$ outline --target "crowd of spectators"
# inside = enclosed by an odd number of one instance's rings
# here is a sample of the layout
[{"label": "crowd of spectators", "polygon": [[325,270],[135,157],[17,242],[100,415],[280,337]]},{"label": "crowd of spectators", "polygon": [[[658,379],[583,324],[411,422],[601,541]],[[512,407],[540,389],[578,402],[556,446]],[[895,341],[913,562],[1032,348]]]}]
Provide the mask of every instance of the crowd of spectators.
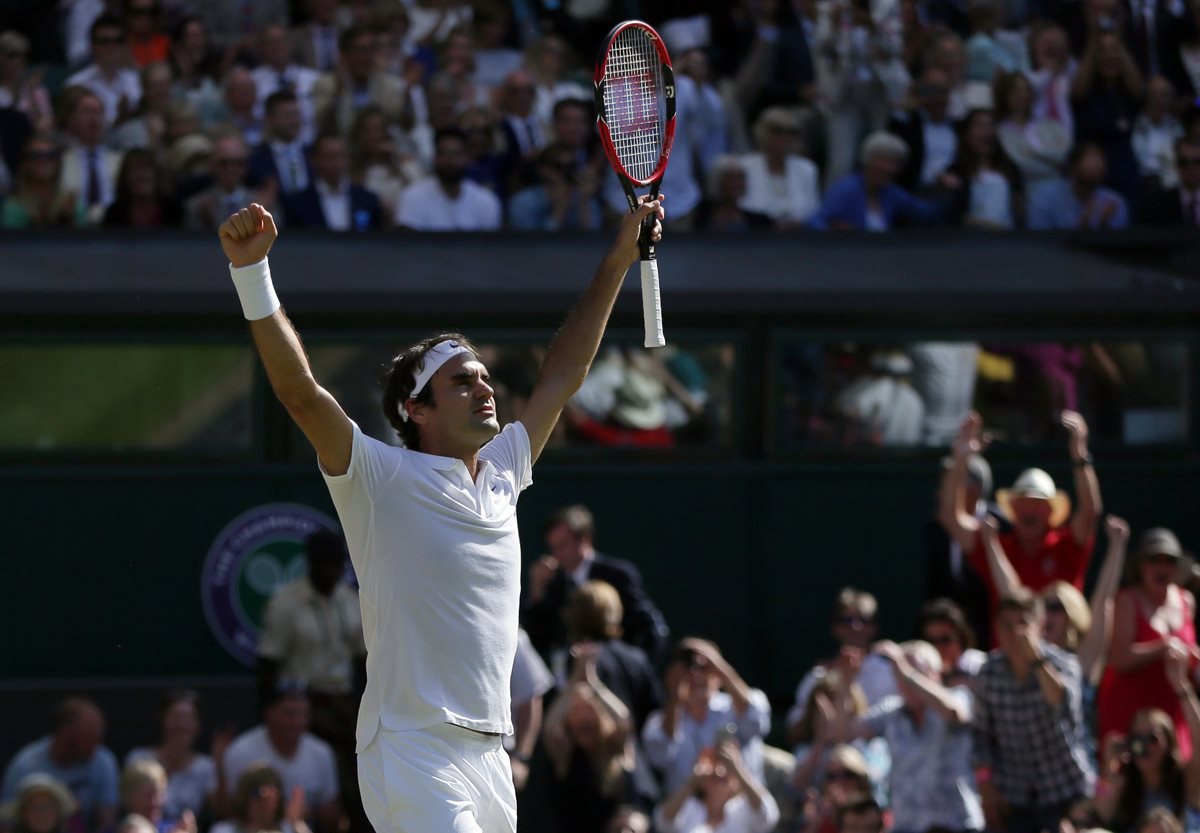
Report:
[{"label": "crowd of spectators", "polygon": [[14,229],[54,226],[213,227],[236,205],[259,200],[288,226],[349,231],[393,226],[417,230],[596,229],[622,213],[625,199],[597,146],[589,69],[607,26],[621,17],[641,17],[659,26],[674,58],[679,129],[663,189],[671,199],[670,225],[724,231],[797,228],[886,230],[920,223],[1000,229],[1121,228],[1133,223],[1196,226],[1200,221],[1200,6],[1193,0],[734,0],[727,2],[640,2],[636,0],[271,0],[64,0],[58,3],[7,4],[0,13],[0,227]]},{"label": "crowd of spectators", "polygon": [[[1194,565],[1170,529],[1145,529],[1127,560],[1131,529],[1120,517],[1106,515],[1084,418],[1067,411],[1061,416],[1074,480],[1070,496],[1042,469],[1027,469],[1007,489],[993,489],[983,420],[973,412],[958,426],[943,466],[929,538],[927,599],[900,644],[879,634],[879,601],[869,592],[848,586],[833,600],[830,632],[836,648],[802,677],[783,720],[773,727],[772,704],[712,642],[694,635],[675,640],[633,563],[597,551],[595,520],[580,504],[557,510],[544,524],[545,554],[530,564],[511,688],[515,736],[506,739],[517,793],[560,833],[931,833],[945,831],[1007,833],[1181,833],[1200,824],[1200,709]],[[266,609],[258,652],[258,686],[262,723],[239,734],[214,732],[210,756],[196,749],[201,716],[194,692],[167,694],[154,743],[128,752],[123,769],[103,743],[104,715],[84,698],[66,700],[51,734],[22,748],[4,771],[4,824],[11,833],[261,833],[370,833],[354,789],[354,723],[365,674],[365,649],[354,590],[347,582],[345,543],[337,533],[319,532],[306,543],[307,574],[278,588]],[[1089,598],[1082,593],[1102,525],[1107,545]]]}]

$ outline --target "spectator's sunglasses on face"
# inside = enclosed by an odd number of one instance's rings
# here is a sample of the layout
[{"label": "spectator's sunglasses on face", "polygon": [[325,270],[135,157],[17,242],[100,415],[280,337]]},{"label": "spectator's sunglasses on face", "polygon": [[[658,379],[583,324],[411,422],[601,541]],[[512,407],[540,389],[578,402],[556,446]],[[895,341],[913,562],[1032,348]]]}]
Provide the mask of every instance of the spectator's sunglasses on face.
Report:
[{"label": "spectator's sunglasses on face", "polygon": [[941,647],[952,646],[958,641],[956,636],[952,633],[944,633],[940,634],[931,634],[926,636],[926,641],[937,647]]},{"label": "spectator's sunglasses on face", "polygon": [[[1176,562],[1175,556],[1167,554],[1152,554],[1144,557],[1143,561],[1148,564],[1156,566],[1173,566]],[[1193,160],[1199,162],[1200,160]]]},{"label": "spectator's sunglasses on face", "polygon": [[1151,747],[1159,744],[1160,740],[1158,735],[1152,732],[1144,734],[1134,735],[1130,737],[1128,742],[1130,751],[1133,756],[1139,758],[1146,757],[1149,753]]},{"label": "spectator's sunglasses on face", "polygon": [[837,625],[848,627],[866,627],[872,625],[872,620],[859,614],[851,614],[842,614],[836,621]]},{"label": "spectator's sunglasses on face", "polygon": [[843,768],[831,769],[826,770],[825,777],[825,782],[848,781],[856,781],[860,779],[860,775],[850,770]]},{"label": "spectator's sunglasses on face", "polygon": [[1065,613],[1065,608],[1061,601],[1054,597],[1046,599],[1043,606],[1045,613],[1050,614],[1050,613],[1059,614]]}]

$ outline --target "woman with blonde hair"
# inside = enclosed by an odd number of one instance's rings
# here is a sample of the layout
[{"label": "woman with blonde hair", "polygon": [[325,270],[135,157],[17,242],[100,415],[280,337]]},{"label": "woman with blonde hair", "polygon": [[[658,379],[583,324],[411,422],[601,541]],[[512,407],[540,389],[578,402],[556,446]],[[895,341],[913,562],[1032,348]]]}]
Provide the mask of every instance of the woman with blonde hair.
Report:
[{"label": "woman with blonde hair", "polygon": [[799,227],[815,214],[820,205],[821,193],[816,165],[803,155],[802,128],[799,114],[794,110],[781,107],[772,107],[763,111],[755,124],[754,135],[758,152],[745,155],[742,160],[746,178],[746,192],[739,205],[743,210],[768,215],[780,228]]},{"label": "woman with blonde hair", "polygon": [[179,819],[169,819],[163,816],[167,796],[168,776],[162,765],[153,759],[140,758],[128,762],[122,771],[119,784],[119,792],[124,814],[139,816],[145,819],[161,833],[196,833],[197,827],[194,815],[189,811],[184,811]]},{"label": "woman with blonde hair", "polygon": [[802,794],[811,787],[824,783],[831,769],[838,771],[839,760],[854,752],[850,757],[862,761],[863,773],[869,773],[868,789],[878,795],[890,772],[890,758],[884,738],[859,739],[850,744],[841,743],[848,725],[867,714],[868,704],[861,687],[852,679],[848,670],[839,669],[828,672],[816,682],[805,704],[800,720],[793,725],[791,737],[796,764],[792,779],[792,787]]}]

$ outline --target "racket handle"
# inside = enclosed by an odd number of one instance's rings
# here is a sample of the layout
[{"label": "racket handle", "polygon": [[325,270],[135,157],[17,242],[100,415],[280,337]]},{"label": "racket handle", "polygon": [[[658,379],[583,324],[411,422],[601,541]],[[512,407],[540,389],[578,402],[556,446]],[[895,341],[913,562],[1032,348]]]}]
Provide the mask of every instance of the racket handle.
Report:
[{"label": "racket handle", "polygon": [[649,348],[665,346],[666,342],[663,332],[657,259],[640,260],[645,337],[645,347]]}]

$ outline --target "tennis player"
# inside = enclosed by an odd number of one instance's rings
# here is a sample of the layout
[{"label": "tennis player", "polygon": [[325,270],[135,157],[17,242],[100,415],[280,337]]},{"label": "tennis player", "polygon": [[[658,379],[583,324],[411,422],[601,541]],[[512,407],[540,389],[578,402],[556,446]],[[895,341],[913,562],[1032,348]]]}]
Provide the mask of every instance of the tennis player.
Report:
[{"label": "tennis player", "polygon": [[443,334],[417,342],[392,360],[384,388],[383,409],[406,446],[402,449],[367,437],[313,376],[299,336],[281,308],[272,284],[267,255],[278,234],[272,216],[258,204],[240,210],[218,232],[251,333],[275,394],[313,446],[344,529],[359,582],[368,676],[357,724],[358,769],[364,808],[377,833],[507,833],[516,829],[516,800],[509,761],[500,738],[512,732],[508,685],[517,643],[521,556],[515,511],[519,493],[531,483],[531,470],[569,398],[581,386],[596,352],[627,269],[639,259],[640,221],[655,214],[652,238],[661,238],[661,197],[626,217],[588,287],[550,346],[523,418],[500,429],[487,369],[470,343],[458,334]]}]

